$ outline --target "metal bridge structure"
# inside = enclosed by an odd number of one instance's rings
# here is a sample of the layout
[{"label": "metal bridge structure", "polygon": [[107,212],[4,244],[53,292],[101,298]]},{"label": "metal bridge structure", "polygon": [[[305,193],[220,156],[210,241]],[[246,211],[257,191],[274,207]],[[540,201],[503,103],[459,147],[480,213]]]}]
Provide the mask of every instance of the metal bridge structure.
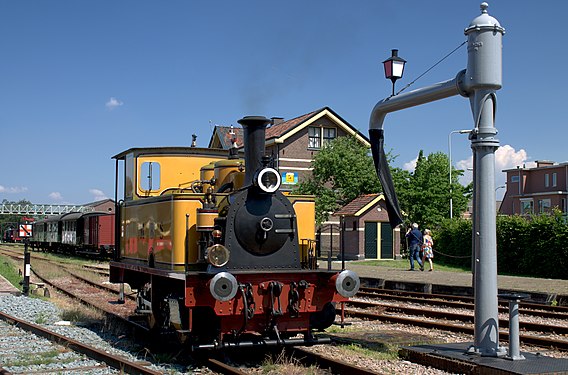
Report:
[{"label": "metal bridge structure", "polygon": [[76,205],[50,204],[18,204],[12,203],[4,204],[4,203],[0,205],[0,215],[5,214],[30,215],[38,216],[59,215],[72,212],[90,212],[94,210],[92,206]]}]

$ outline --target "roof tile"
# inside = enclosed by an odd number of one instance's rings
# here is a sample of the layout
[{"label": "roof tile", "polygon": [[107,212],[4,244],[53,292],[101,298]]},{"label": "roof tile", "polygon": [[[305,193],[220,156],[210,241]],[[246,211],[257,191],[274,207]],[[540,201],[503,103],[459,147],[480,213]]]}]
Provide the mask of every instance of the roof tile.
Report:
[{"label": "roof tile", "polygon": [[365,194],[361,195],[339,209],[338,211],[334,212],[334,215],[339,215],[352,216],[356,214],[357,212],[370,203],[375,199],[381,195],[377,193],[375,194]]}]

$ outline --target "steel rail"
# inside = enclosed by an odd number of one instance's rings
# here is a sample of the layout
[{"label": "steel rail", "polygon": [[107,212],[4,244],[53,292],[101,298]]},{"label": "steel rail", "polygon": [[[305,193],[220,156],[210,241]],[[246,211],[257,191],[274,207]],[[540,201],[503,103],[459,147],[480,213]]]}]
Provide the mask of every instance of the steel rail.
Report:
[{"label": "steel rail", "polygon": [[[421,315],[433,318],[454,320],[469,323],[473,322],[474,316],[458,313],[454,313],[446,311],[432,310],[422,308],[399,306],[394,306],[380,303],[349,300],[346,305],[361,308],[379,308],[389,312],[399,312],[410,315]],[[526,322],[520,322],[520,328],[531,331],[548,332],[558,334],[568,334],[568,326],[563,326]],[[509,319],[499,319],[499,326],[502,328],[509,328]]]},{"label": "steel rail", "polygon": [[333,374],[365,375],[380,374],[368,369],[353,365],[339,359],[329,358],[317,353],[301,348],[286,348],[288,353],[305,365],[310,365],[315,364],[321,369],[330,369]]},{"label": "steel rail", "polygon": [[0,319],[1,319],[26,331],[45,338],[52,342],[62,345],[85,355],[95,360],[101,361],[116,369],[124,371],[129,374],[154,375],[158,375],[163,373],[148,368],[123,358],[103,351],[75,340],[56,333],[33,323],[27,322],[23,320],[4,313],[0,311]]},{"label": "steel rail", "polygon": [[[473,306],[474,298],[469,296],[463,296],[444,294],[433,294],[421,292],[404,291],[388,289],[365,287],[361,287],[357,295],[359,296],[362,293],[369,293],[384,296],[391,299],[398,297],[411,297],[425,299],[429,301],[433,299],[442,299],[451,302],[456,302],[471,303]],[[544,315],[542,316],[549,316],[545,313],[549,312],[566,314],[567,319],[568,317],[568,307],[562,306],[556,306],[534,303],[523,301],[522,305],[521,312],[525,311],[529,313],[533,310],[542,310]],[[501,302],[500,306],[508,306],[507,302]]]},{"label": "steel rail", "polygon": [[[434,328],[447,331],[462,333],[473,335],[474,333],[474,328],[466,325],[461,325],[424,320],[418,320],[414,318],[408,318],[385,314],[380,314],[364,312],[349,309],[345,309],[344,312],[347,315],[364,319],[375,320],[387,322],[427,328]],[[564,340],[549,339],[531,335],[520,334],[520,341],[525,344],[530,344],[548,348],[555,348],[559,350],[568,350],[568,341]],[[509,339],[509,333],[500,329],[499,335],[507,340]]]}]

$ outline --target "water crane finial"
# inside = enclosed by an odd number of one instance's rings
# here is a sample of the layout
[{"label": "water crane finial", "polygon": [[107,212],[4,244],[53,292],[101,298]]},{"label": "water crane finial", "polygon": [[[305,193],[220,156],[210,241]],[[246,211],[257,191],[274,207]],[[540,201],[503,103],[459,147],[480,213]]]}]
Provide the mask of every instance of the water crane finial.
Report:
[{"label": "water crane finial", "polygon": [[489,6],[490,5],[486,2],[482,2],[480,6],[482,14],[487,14],[488,12],[487,13],[487,9]]}]

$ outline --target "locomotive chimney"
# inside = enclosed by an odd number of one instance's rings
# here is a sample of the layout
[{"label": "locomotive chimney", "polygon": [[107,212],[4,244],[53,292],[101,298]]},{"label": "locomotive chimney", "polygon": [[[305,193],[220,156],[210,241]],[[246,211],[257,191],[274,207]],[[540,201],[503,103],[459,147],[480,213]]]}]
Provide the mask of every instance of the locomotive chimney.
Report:
[{"label": "locomotive chimney", "polygon": [[242,125],[243,129],[245,156],[245,186],[252,185],[255,172],[262,167],[262,159],[265,149],[265,130],[267,125],[271,123],[271,120],[263,116],[246,116],[236,122]]}]

